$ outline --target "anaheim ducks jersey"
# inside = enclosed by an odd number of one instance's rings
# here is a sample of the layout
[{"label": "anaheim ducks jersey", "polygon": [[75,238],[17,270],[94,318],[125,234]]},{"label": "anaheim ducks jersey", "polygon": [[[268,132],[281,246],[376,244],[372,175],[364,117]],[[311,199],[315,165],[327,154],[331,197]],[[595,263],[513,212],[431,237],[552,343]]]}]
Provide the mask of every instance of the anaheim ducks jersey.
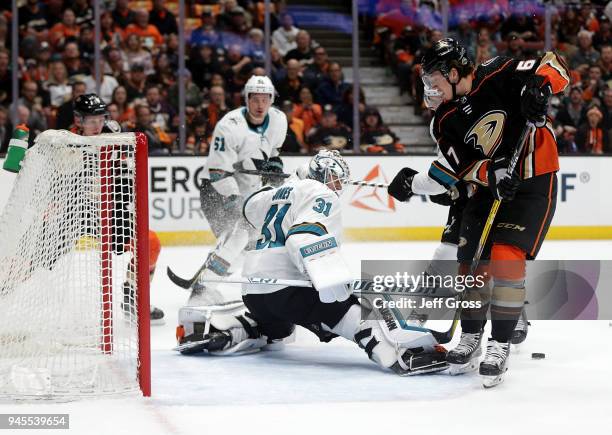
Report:
[{"label": "anaheim ducks jersey", "polygon": [[[274,188],[268,187],[246,199],[243,208],[243,216],[260,233],[255,250],[247,251],[242,274],[248,277],[271,277],[275,278],[309,280],[308,276],[303,269],[300,253],[285,246],[287,239],[296,235],[311,235],[313,243],[319,239],[333,237],[340,247],[342,234],[341,207],[337,195],[323,184],[315,180],[292,177],[280,187]],[[270,293],[287,286],[259,285],[244,285],[242,293]]]},{"label": "anaheim ducks jersey", "polygon": [[[521,114],[521,93],[527,79],[534,74],[543,76],[555,94],[564,90],[569,83],[569,71],[562,59],[554,53],[548,52],[540,58],[522,61],[507,57],[498,56],[478,66],[474,73],[471,91],[458,99],[439,106],[430,125],[430,131],[439,148],[439,158],[432,163],[427,176],[448,189],[460,179],[486,185],[486,163],[493,157],[511,157],[527,121]],[[559,165],[555,135],[549,118],[544,127],[534,129],[526,141],[518,168],[523,179],[559,170]]]},{"label": "anaheim ducks jersey", "polygon": [[263,124],[256,126],[251,125],[247,120],[247,107],[241,107],[226,114],[215,126],[208,156],[203,173],[203,178],[211,180],[215,188],[224,196],[235,195],[247,195],[261,187],[261,177],[239,173],[240,169],[256,170],[255,160],[261,161],[278,156],[287,134],[287,118],[283,112],[273,107],[270,108]]}]

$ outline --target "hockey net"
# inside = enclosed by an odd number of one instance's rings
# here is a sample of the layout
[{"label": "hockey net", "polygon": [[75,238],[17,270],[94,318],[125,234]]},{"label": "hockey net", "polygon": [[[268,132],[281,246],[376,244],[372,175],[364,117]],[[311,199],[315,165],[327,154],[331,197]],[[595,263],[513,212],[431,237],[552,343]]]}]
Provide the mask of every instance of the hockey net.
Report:
[{"label": "hockey net", "polygon": [[142,391],[144,395],[150,395],[148,260],[147,145],[143,134],[124,133],[82,137],[66,131],[48,130],[38,136],[33,147],[27,152],[0,221],[0,398],[73,398]]}]

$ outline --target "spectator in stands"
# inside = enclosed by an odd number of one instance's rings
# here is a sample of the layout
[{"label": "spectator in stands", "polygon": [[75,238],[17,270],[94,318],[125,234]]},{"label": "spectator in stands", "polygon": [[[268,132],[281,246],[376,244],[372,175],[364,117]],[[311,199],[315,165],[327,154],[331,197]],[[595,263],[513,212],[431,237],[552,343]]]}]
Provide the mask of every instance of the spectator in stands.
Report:
[{"label": "spectator in stands", "polygon": [[225,91],[222,86],[211,86],[209,93],[210,100],[207,106],[202,110],[206,118],[206,135],[211,136],[218,121],[226,114],[230,111],[230,109],[227,104]]},{"label": "spectator in stands", "polygon": [[281,107],[287,118],[288,126],[287,135],[281,149],[281,153],[298,153],[302,152],[306,153],[307,149],[304,142],[304,124],[302,120],[293,116],[293,102],[286,100],[282,103]]},{"label": "spectator in stands", "polygon": [[588,66],[597,62],[600,56],[598,52],[594,48],[592,44],[592,32],[582,29],[578,34],[578,49],[570,59],[570,68],[581,71],[585,71]]},{"label": "spectator in stands", "polygon": [[154,73],[153,63],[151,54],[149,51],[142,47],[141,41],[141,37],[136,34],[129,34],[126,40],[126,46],[124,53],[129,69],[132,69],[135,64],[139,64],[143,66],[145,70],[145,74],[149,75]]},{"label": "spectator in stands", "polygon": [[576,143],[582,152],[593,154],[601,154],[610,152],[609,145],[609,137],[608,132],[604,130],[602,123],[603,119],[603,115],[598,106],[594,105],[587,110],[587,121],[582,124],[578,129],[576,136]]},{"label": "spectator in stands", "polygon": [[26,36],[33,36],[39,40],[46,40],[48,35],[49,23],[44,9],[41,2],[38,0],[27,0],[27,3],[23,6],[19,7],[18,12],[19,33],[22,38]]},{"label": "spectator in stands", "polygon": [[609,132],[609,135],[612,134],[612,88],[606,88],[603,93],[603,103],[601,108],[603,113],[604,119],[603,123],[605,130]]},{"label": "spectator in stands", "polygon": [[149,14],[149,23],[155,26],[162,35],[172,34],[170,33],[178,34],[178,30],[176,17],[165,7],[165,0],[153,0],[153,7]]},{"label": "spectator in stands", "polygon": [[477,41],[473,53],[469,54],[471,58],[474,59],[475,64],[478,65],[496,56],[497,56],[497,49],[491,38],[490,32],[486,27],[482,27],[478,32]]},{"label": "spectator in stands", "polygon": [[109,119],[116,122],[119,125],[120,129],[119,131],[126,131],[119,121],[119,112],[116,104],[115,103],[111,103],[107,105],[107,109],[109,114]]},{"label": "spectator in stands", "polygon": [[328,73],[330,63],[325,47],[319,46],[314,49],[314,58],[312,63],[306,67],[303,73],[303,78],[305,85],[312,89],[316,88]]},{"label": "spectator in stands", "polygon": [[103,73],[114,77],[118,82],[123,83],[127,81],[129,66],[127,61],[122,54],[121,50],[112,46],[107,46],[103,53],[104,54],[103,69]]},{"label": "spectator in stands", "polygon": [[209,45],[213,47],[217,47],[221,46],[221,37],[215,28],[216,22],[215,18],[210,7],[205,7],[201,15],[201,25],[192,31],[189,42],[191,48],[204,45]]},{"label": "spectator in stands", "polygon": [[455,29],[449,33],[449,36],[455,40],[464,47],[465,47],[468,53],[474,53],[476,44],[474,30],[468,13],[466,9],[463,9],[459,11],[457,18],[457,24]]},{"label": "spectator in stands", "polygon": [[169,60],[168,55],[164,53],[160,53],[157,57],[154,67],[155,69],[155,74],[147,77],[147,82],[150,84],[154,84],[158,85],[162,89],[167,89],[176,83],[176,79],[175,70]]},{"label": "spectator in stands", "polygon": [[612,44],[612,27],[610,21],[606,16],[602,16],[599,23],[600,27],[598,31],[594,34],[593,39],[593,44],[596,49],[601,51],[604,46]]},{"label": "spectator in stands", "polygon": [[271,62],[271,66],[270,77],[274,83],[282,78],[284,74],[284,67],[283,58],[278,50],[275,46],[271,46],[270,50]]},{"label": "spectator in stands", "polygon": [[93,63],[90,68],[90,74],[84,77],[83,81],[86,86],[86,93],[95,93],[106,103],[110,103],[112,99],[113,92],[119,84],[117,80],[113,76],[109,75],[102,74],[100,82],[100,88],[97,92],[96,81],[96,69]]},{"label": "spectator in stands", "polygon": [[[24,106],[29,110],[29,116],[27,124],[34,133],[34,136],[47,129],[47,124],[42,105],[42,98],[38,94],[38,84],[33,81],[25,81],[22,83],[21,96],[16,103],[17,107]],[[11,111],[13,106],[11,105]]]},{"label": "spectator in stands", "polygon": [[441,13],[437,12],[435,6],[434,1],[430,0],[421,0],[418,7],[417,12],[416,21],[426,28],[431,30],[435,29],[438,30],[442,30],[443,25]]},{"label": "spectator in stands", "polygon": [[73,123],[74,117],[74,102],[77,98],[85,93],[86,88],[85,83],[80,81],[76,81],[72,83],[72,89],[71,100],[66,102],[60,106],[57,112],[56,125],[56,129],[69,129]]},{"label": "spectator in stands", "polygon": [[35,80],[38,84],[48,80],[50,72],[50,68],[51,48],[46,41],[42,41],[39,45],[36,54],[35,59],[29,59],[25,62],[31,61],[30,68],[22,77],[23,80]]},{"label": "spectator in stands", "polygon": [[361,128],[361,143],[360,147],[363,152],[372,153],[389,153],[404,152],[404,147],[399,142],[397,136],[384,124],[381,116],[378,110],[373,107],[367,107],[364,111],[363,116],[363,120]]},{"label": "spectator in stands", "polygon": [[352,144],[350,131],[344,125],[338,124],[336,114],[330,109],[326,110],[323,115],[320,127],[313,130],[307,137],[307,142],[311,152],[316,152],[321,149],[351,150]]},{"label": "spectator in stands", "polygon": [[228,27],[224,28],[222,39],[223,45],[226,50],[231,46],[236,45],[240,46],[243,53],[246,53],[248,49],[248,43],[247,38],[249,27],[246,20],[244,7],[236,6],[229,11],[230,22]]},{"label": "spectator in stands", "polygon": [[135,18],[134,23],[130,24],[125,28],[124,37],[131,36],[132,34],[137,35],[142,39],[143,46],[151,50],[162,45],[165,41],[157,28],[149,23],[149,15],[147,11],[143,9],[139,9],[135,11]]},{"label": "spectator in stands", "polygon": [[577,144],[575,140],[577,128],[568,125],[561,128],[561,133],[557,135],[557,146],[559,153],[572,154],[580,152]]},{"label": "spectator in stands", "polygon": [[507,36],[506,41],[507,45],[507,49],[505,53],[502,54],[505,56],[512,57],[516,59],[522,59],[526,56],[523,51],[523,45],[524,41],[522,40],[517,32],[510,32]]},{"label": "spectator in stands", "polygon": [[328,72],[328,77],[325,78],[317,88],[315,93],[316,95],[316,101],[323,106],[327,105],[338,106],[342,101],[342,97],[345,91],[350,85],[344,82],[341,65],[336,62],[332,62],[329,67]]},{"label": "spectator in stands", "polygon": [[69,42],[65,44],[64,49],[62,54],[63,60],[67,68],[69,78],[70,77],[75,75],[86,74],[89,72],[88,66],[81,61],[81,55],[78,46],[77,42]]},{"label": "spectator in stands", "polygon": [[318,104],[314,103],[311,90],[307,87],[302,87],[299,96],[301,102],[293,107],[293,117],[301,119],[304,123],[304,132],[307,136],[312,129],[320,124],[322,117],[322,107]]},{"label": "spectator in stands", "polygon": [[257,28],[253,28],[248,32],[247,51],[247,56],[250,57],[255,64],[263,65],[265,61],[265,55],[264,34],[262,30]]},{"label": "spectator in stands", "polygon": [[186,154],[199,155],[203,156],[208,154],[209,143],[206,132],[207,128],[206,123],[206,119],[202,116],[196,116],[193,120],[189,127],[186,144]]},{"label": "spectator in stands", "polygon": [[287,62],[292,59],[299,61],[302,66],[306,66],[312,62],[313,55],[313,51],[311,45],[311,38],[309,33],[304,30],[300,30],[296,37],[296,48],[288,51],[284,58],[285,62]]},{"label": "spectator in stands", "polygon": [[144,98],[145,95],[146,81],[145,67],[141,64],[137,63],[132,65],[130,70],[129,79],[125,87],[126,87],[128,98],[128,102],[132,102],[137,98]]},{"label": "spectator in stands", "polygon": [[136,121],[133,131],[143,133],[147,136],[149,155],[168,155],[169,151],[168,147],[165,147],[160,140],[156,131],[151,124],[152,118],[151,113],[147,105],[143,104],[140,104],[135,107]]},{"label": "spectator in stands", "polygon": [[126,29],[127,26],[135,21],[135,14],[129,7],[129,0],[116,0],[116,4],[115,8],[112,13],[112,16],[115,23],[118,26],[122,29]]},{"label": "spectator in stands", "polygon": [[[189,106],[196,107],[200,106],[202,104],[203,100],[201,91],[198,87],[192,80],[192,76],[188,69],[184,69],[183,72],[185,80],[185,104]],[[172,107],[178,107],[178,78],[176,83],[168,89],[168,101]]]},{"label": "spectator in stands", "polygon": [[89,3],[89,0],[74,0],[73,7],[74,12],[76,17],[76,24],[80,26],[85,24],[93,26],[94,17],[93,10]]},{"label": "spectator in stands", "polygon": [[221,67],[217,59],[217,56],[212,45],[207,44],[203,44],[196,47],[193,47],[191,56],[187,62],[187,67],[191,72],[195,82],[201,89],[210,88],[210,81],[213,74],[221,71]]},{"label": "spectator in stands", "polygon": [[217,30],[224,31],[232,27],[232,20],[231,11],[239,5],[235,0],[220,0],[219,2],[221,9],[217,17]]},{"label": "spectator in stands", "polygon": [[112,12],[107,10],[102,13],[100,20],[101,32],[103,40],[102,46],[106,45],[105,48],[112,47],[116,48],[121,46],[123,40],[122,31],[120,27],[116,25],[114,21],[113,22]]},{"label": "spectator in stands", "polygon": [[125,128],[129,129],[134,127],[135,121],[135,113],[132,105],[128,103],[128,95],[127,91],[125,87],[120,85],[114,91],[112,97],[111,103],[117,107],[118,115],[117,121]]},{"label": "spectator in stands", "polygon": [[171,121],[177,112],[164,101],[163,102],[159,86],[153,85],[148,87],[146,94],[146,101],[152,115],[152,122],[164,131],[168,132],[170,129]]},{"label": "spectator in stands", "polygon": [[88,23],[80,25],[80,30],[78,38],[79,50],[83,58],[93,61],[95,48],[94,45],[94,33],[93,26]]},{"label": "spectator in stands", "polygon": [[63,62],[59,60],[52,62],[50,78],[44,83],[43,87],[49,94],[49,102],[51,106],[58,108],[63,104],[71,99],[72,87],[69,83],[67,69]]},{"label": "spectator in stands", "polygon": [[602,74],[601,67],[595,64],[590,66],[588,70],[588,75],[584,83],[583,90],[582,98],[587,102],[591,102],[593,99],[597,99],[596,103],[600,102],[599,100],[602,95],[603,91],[607,86],[605,82],[602,79]]},{"label": "spectator in stands", "polygon": [[570,90],[568,101],[561,106],[556,116],[555,122],[562,126],[571,126],[576,128],[584,121],[586,114],[586,105],[582,97],[582,89],[578,86],[573,86]]},{"label": "spectator in stands", "polygon": [[291,15],[287,13],[283,13],[280,18],[281,26],[272,33],[272,43],[278,50],[281,56],[285,56],[289,51],[297,47],[296,39],[299,29],[294,26],[293,19]]},{"label": "spectator in stands", "polygon": [[12,101],[12,82],[11,71],[9,67],[10,63],[10,54],[8,50],[0,47],[0,104],[7,105]]},{"label": "spectator in stands", "polygon": [[606,44],[601,47],[600,57],[596,64],[598,66],[601,68],[602,76],[602,80],[610,87],[612,83],[610,83],[612,80],[612,45]]},{"label": "spectator in stands", "polygon": [[10,47],[9,32],[9,28],[7,19],[4,15],[0,14],[0,48],[4,48],[6,49]]},{"label": "spectator in stands", "polygon": [[68,38],[76,39],[79,35],[80,29],[76,22],[76,17],[73,10],[70,7],[63,11],[62,21],[54,25],[49,32],[49,41],[54,48],[64,44]]},{"label": "spectator in stands", "polygon": [[[340,123],[348,127],[352,131],[354,125],[353,120],[353,85],[348,85],[344,91],[342,96],[341,103],[333,109],[337,115],[339,123]],[[359,107],[360,119],[365,109],[365,96],[361,87],[359,90]]]},{"label": "spectator in stands", "polygon": [[234,45],[230,46],[224,59],[220,64],[222,73],[224,77],[228,91],[231,93],[236,92],[241,92],[242,88],[239,83],[238,76],[243,67],[249,64],[252,60],[247,56],[243,56],[240,45]]},{"label": "spectator in stands", "polygon": [[522,4],[516,1],[514,11],[510,17],[503,23],[500,30],[502,38],[507,39],[511,33],[516,33],[517,38],[524,40],[534,40],[537,36],[537,31],[534,20],[528,10],[524,9]]},{"label": "spectator in stands", "polygon": [[280,101],[290,100],[292,102],[299,102],[299,93],[302,87],[302,79],[300,76],[300,65],[298,61],[294,59],[287,60],[286,76],[275,85]]},{"label": "spectator in stands", "polygon": [[0,105],[0,154],[6,153],[8,148],[8,144],[12,136],[12,124],[11,126],[8,110],[4,106]]}]

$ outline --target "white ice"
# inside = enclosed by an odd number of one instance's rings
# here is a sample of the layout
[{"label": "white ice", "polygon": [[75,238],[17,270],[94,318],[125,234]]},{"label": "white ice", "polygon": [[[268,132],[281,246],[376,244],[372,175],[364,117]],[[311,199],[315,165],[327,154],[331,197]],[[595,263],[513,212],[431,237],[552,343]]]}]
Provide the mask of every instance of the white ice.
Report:
[{"label": "white ice", "polygon": [[[504,383],[492,390],[484,390],[476,374],[454,377],[443,374],[403,378],[377,368],[355,344],[339,339],[324,345],[306,330],[298,330],[297,340],[282,351],[236,357],[182,356],[172,350],[178,309],[186,300],[188,294],[168,281],[165,270],[168,264],[181,276],[191,276],[211,247],[163,248],[158,263],[158,270],[152,284],[152,303],[165,310],[167,322],[164,326],[152,327],[152,399],[140,397],[81,401],[59,404],[0,404],[0,413],[70,413],[70,430],[57,433],[92,434],[214,434],[306,434],[310,435],[384,433],[413,435],[438,434],[527,434],[612,433],[612,328],[607,321],[534,321],[528,339],[511,358],[511,366]],[[360,259],[429,259],[437,243],[407,243],[352,243],[344,246],[352,267],[358,272]],[[547,241],[544,245],[539,259],[612,259],[612,241],[559,242]],[[546,360],[531,360],[531,352],[546,352]]]}]

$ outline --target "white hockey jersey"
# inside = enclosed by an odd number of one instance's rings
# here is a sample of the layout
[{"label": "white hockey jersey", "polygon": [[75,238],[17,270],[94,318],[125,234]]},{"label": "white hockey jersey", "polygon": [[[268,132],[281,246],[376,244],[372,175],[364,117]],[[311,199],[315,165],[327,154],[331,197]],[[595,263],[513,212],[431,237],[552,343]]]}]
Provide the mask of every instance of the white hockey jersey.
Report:
[{"label": "white hockey jersey", "polygon": [[[337,195],[320,182],[309,179],[302,180],[294,176],[281,186],[276,188],[265,188],[246,199],[243,208],[244,217],[260,234],[255,250],[247,251],[242,275],[249,277],[265,277],[306,280],[310,279],[304,270],[299,250],[289,250],[285,245],[286,240],[293,235],[308,234],[313,236],[313,241],[333,236],[339,248],[341,242],[342,228],[340,203]],[[244,284],[242,294],[271,293],[281,289],[285,286]]]},{"label": "white hockey jersey", "polygon": [[251,128],[247,122],[247,107],[241,107],[226,114],[216,125],[214,130],[208,157],[203,172],[203,179],[211,179],[210,171],[216,169],[234,174],[216,182],[212,177],[214,188],[221,194],[225,196],[234,195],[248,195],[261,187],[261,177],[238,173],[238,169],[256,169],[252,159],[264,159],[264,153],[267,158],[278,156],[285,139],[287,131],[287,122],[286,115],[281,111],[273,107],[270,108],[263,124],[255,130]]}]

